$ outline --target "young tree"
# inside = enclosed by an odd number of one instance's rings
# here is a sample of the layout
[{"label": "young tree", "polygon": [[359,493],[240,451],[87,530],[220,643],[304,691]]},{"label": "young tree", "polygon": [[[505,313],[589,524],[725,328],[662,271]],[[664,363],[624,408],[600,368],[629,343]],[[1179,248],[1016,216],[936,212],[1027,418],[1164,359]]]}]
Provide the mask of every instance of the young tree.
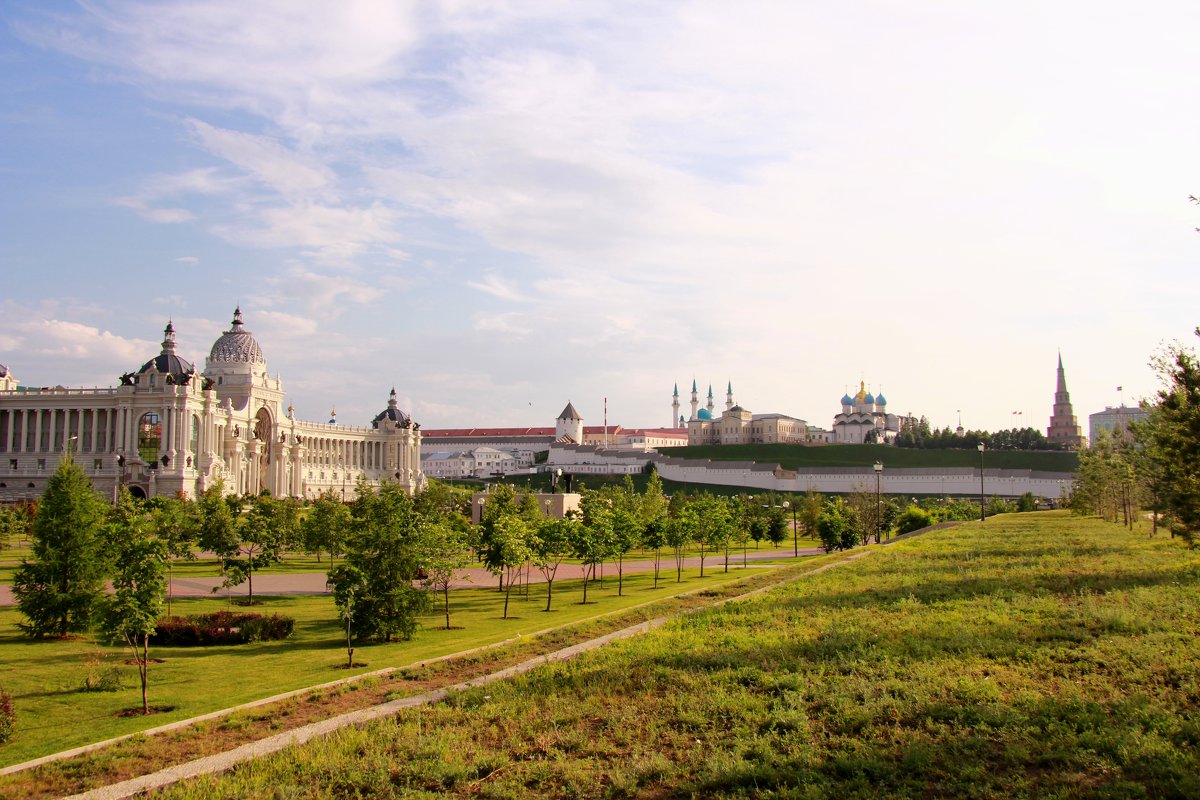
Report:
[{"label": "young tree", "polygon": [[613,502],[610,494],[581,488],[580,508],[583,525],[589,529],[588,544],[588,558],[594,560],[583,562],[590,567],[594,579],[598,564],[601,569],[604,561],[615,554],[615,540],[613,530]]},{"label": "young tree", "polygon": [[27,635],[40,638],[50,635],[65,637],[68,633],[86,630],[90,623],[93,609],[103,592],[103,583],[110,565],[101,537],[107,508],[104,501],[94,490],[87,477],[68,454],[61,460],[42,497],[32,527],[32,545],[33,561],[23,560],[14,577],[13,592],[19,609],[26,621],[17,625]]},{"label": "young tree", "polygon": [[693,513],[696,519],[695,540],[700,545],[700,577],[704,577],[705,561],[706,553],[720,549],[728,539],[732,531],[731,516],[728,506],[723,500],[706,493],[697,497],[691,504]]},{"label": "young tree", "polygon": [[250,501],[250,510],[239,520],[236,548],[220,553],[224,587],[233,587],[247,581],[248,588],[247,605],[253,605],[253,580],[254,572],[279,561],[285,544],[294,536],[295,518],[294,507],[285,500],[280,500],[264,494],[252,497]]},{"label": "young tree", "polygon": [[688,505],[683,507],[667,520],[665,527],[665,542],[672,550],[677,570],[677,583],[681,582],[682,563],[684,559],[684,552],[688,545],[696,538],[699,525],[695,512]]},{"label": "young tree", "polygon": [[618,558],[618,596],[623,596],[623,562],[625,555],[641,541],[643,530],[643,525],[637,515],[632,511],[625,508],[619,508],[611,514],[612,551]]},{"label": "young tree", "polygon": [[585,568],[583,579],[583,605],[588,602],[587,597],[589,578],[589,570],[594,571],[595,565],[603,559],[608,551],[609,544],[607,540],[609,529],[594,525],[589,526],[586,522],[580,522],[567,529],[570,537],[570,546],[572,555],[580,560]]},{"label": "young tree", "polygon": [[420,566],[426,577],[422,580],[425,587],[442,593],[444,602],[445,630],[451,630],[450,603],[450,588],[460,572],[471,564],[471,560],[465,532],[449,519],[444,519],[434,522],[428,522],[422,526],[423,536],[421,541]]},{"label": "young tree", "polygon": [[327,490],[313,501],[308,514],[301,524],[301,535],[306,552],[315,553],[319,562],[322,549],[329,553],[331,568],[335,557],[343,551],[352,526],[353,520],[350,508],[331,490]]},{"label": "young tree", "polygon": [[418,616],[428,605],[428,595],[413,585],[420,566],[422,531],[420,518],[406,492],[396,484],[386,481],[377,492],[361,483],[358,488],[359,494],[354,504],[355,529],[348,542],[344,563],[328,572],[335,603],[342,615],[352,612],[357,636],[375,637],[389,643],[394,638],[409,640],[415,630]]},{"label": "young tree", "polygon": [[[1173,345],[1153,362],[1164,384],[1158,395],[1158,404],[1142,432],[1160,479],[1161,498],[1172,535],[1179,535],[1191,546],[1195,547],[1200,533],[1200,362],[1193,351],[1180,345]],[[1200,326],[1194,332],[1200,338]]]},{"label": "young tree", "polygon": [[101,630],[111,639],[120,639],[129,647],[138,669],[141,686],[143,714],[149,714],[147,695],[149,658],[148,639],[155,632],[157,620],[162,613],[167,584],[167,542],[150,534],[151,523],[147,516],[134,506],[126,491],[114,511],[109,528],[115,564],[112,580],[113,592],[100,603]]},{"label": "young tree", "polygon": [[807,538],[816,538],[818,533],[818,521],[824,510],[825,504],[822,496],[810,489],[799,503],[797,514],[797,523],[803,530]]},{"label": "young tree", "polygon": [[234,513],[224,495],[221,482],[217,481],[203,492],[197,503],[199,518],[199,531],[198,544],[201,549],[219,555],[236,551],[238,544]]},{"label": "young tree", "polygon": [[193,548],[199,535],[201,517],[196,503],[184,497],[162,499],[150,506],[151,528],[154,534],[164,545],[167,558],[167,615],[172,614],[173,586],[173,564],[176,559],[195,560]]},{"label": "young tree", "polygon": [[826,552],[851,549],[860,543],[859,524],[855,510],[840,498],[836,498],[820,515],[817,522],[817,532]]},{"label": "young tree", "polygon": [[571,555],[573,542],[578,538],[577,528],[581,525],[577,520],[566,518],[561,519],[547,518],[541,521],[531,541],[532,560],[537,569],[543,574],[547,584],[547,601],[545,611],[550,613],[552,600],[552,586],[558,569],[564,559]]},{"label": "young tree", "polygon": [[31,505],[18,505],[16,506],[0,506],[0,551],[12,546],[14,542],[27,537],[31,528],[33,516]]},{"label": "young tree", "polygon": [[533,555],[530,546],[531,528],[524,516],[511,515],[498,518],[494,524],[488,548],[485,552],[484,559],[485,566],[494,573],[502,571],[505,575],[505,598],[503,620],[507,618],[511,589],[517,575]]}]

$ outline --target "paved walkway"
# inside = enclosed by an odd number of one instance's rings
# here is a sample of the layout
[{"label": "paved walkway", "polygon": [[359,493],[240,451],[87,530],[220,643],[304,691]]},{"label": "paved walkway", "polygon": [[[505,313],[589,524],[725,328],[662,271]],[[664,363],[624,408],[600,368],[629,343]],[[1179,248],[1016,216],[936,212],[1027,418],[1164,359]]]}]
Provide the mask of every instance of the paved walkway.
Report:
[{"label": "paved walkway", "polygon": [[[324,594],[328,593],[326,572],[311,573],[257,574],[254,578],[254,594],[259,595],[303,595]],[[248,586],[244,584],[228,589],[223,588],[221,577],[176,578],[172,582],[173,597],[207,597],[215,595],[240,597],[247,594]],[[460,572],[453,588],[498,586],[498,578],[482,568],[470,568]],[[747,551],[746,557],[747,566],[753,561],[776,560],[793,556],[793,549]],[[576,564],[562,564],[558,570],[554,580],[576,580],[583,577],[584,566]],[[653,572],[654,560],[625,561],[624,572],[629,573]],[[675,561],[668,551],[664,551],[659,568],[664,578],[675,570]],[[0,585],[0,606],[10,606],[15,604],[10,584]],[[723,554],[705,556],[705,569],[723,569],[724,560]],[[617,579],[617,563],[605,562],[602,573],[606,581]],[[528,570],[529,583],[543,583],[545,577],[536,568]],[[743,563],[742,552],[730,551],[730,567],[741,567]],[[700,566],[699,556],[684,558],[683,568],[696,568]],[[825,553],[821,548],[802,548],[799,552],[802,557]]]}]

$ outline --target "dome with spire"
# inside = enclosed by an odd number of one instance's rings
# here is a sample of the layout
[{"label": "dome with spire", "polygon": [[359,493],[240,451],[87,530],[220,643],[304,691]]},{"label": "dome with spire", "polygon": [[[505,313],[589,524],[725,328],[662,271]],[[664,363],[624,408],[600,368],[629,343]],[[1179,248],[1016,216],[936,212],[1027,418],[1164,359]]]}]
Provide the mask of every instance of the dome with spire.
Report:
[{"label": "dome with spire", "polygon": [[887,403],[886,399],[881,392],[875,396],[875,402],[877,406],[885,406]]},{"label": "dome with spire", "polygon": [[843,395],[843,396],[840,402],[843,406],[853,405],[854,399],[847,393]]},{"label": "dome with spire", "polygon": [[178,356],[175,351],[175,331],[170,320],[165,327],[161,353],[143,364],[137,372],[142,373],[153,370],[159,373],[169,374],[176,378],[193,373],[195,371],[192,363]]},{"label": "dome with spire", "polygon": [[209,358],[210,365],[243,363],[265,365],[265,359],[258,343],[250,331],[244,328],[240,306],[235,311],[230,329],[222,334],[213,345]]},{"label": "dome with spire", "polygon": [[868,405],[873,405],[875,402],[875,397],[868,391],[863,398],[863,402]]},{"label": "dome with spire", "polygon": [[394,423],[396,425],[402,425],[411,422],[411,418],[399,409],[396,390],[393,386],[390,393],[387,408],[374,417],[372,424],[373,428],[378,428],[388,422]]}]

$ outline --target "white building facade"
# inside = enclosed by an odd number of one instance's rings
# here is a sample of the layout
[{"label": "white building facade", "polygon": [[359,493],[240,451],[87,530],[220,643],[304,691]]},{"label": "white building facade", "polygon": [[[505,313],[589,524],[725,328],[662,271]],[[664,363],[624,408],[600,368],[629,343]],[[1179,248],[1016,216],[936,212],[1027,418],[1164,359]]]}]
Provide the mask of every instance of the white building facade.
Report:
[{"label": "white building facade", "polygon": [[420,426],[398,408],[394,388],[387,406],[367,427],[351,427],[295,419],[293,407],[283,408],[284,392],[280,377],[270,375],[260,346],[243,322],[238,308],[231,325],[214,343],[202,373],[175,352],[174,326],[168,322],[160,354],[120,378],[120,386],[100,389],[20,388],[7,369],[0,400],[0,502],[38,498],[63,455],[70,452],[101,493],[114,497],[122,485],[138,496],[196,496],[220,481],[226,493],[269,493],[278,496],[313,497],[325,490],[352,492],[360,475],[374,485],[389,479],[413,493],[423,484],[420,462]]}]

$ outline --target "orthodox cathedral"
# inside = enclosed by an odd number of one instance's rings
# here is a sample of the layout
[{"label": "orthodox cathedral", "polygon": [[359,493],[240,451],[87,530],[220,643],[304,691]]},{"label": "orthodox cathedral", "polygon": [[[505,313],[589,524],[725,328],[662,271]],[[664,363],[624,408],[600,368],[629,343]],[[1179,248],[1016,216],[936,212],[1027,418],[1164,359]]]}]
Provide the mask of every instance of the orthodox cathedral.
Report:
[{"label": "orthodox cathedral", "polygon": [[866,389],[864,382],[860,382],[860,390],[853,398],[847,393],[841,399],[841,411],[834,416],[832,442],[837,443],[891,443],[899,433],[902,420],[899,416],[887,412],[887,401],[881,392],[874,395]]},{"label": "orthodox cathedral", "polygon": [[394,387],[385,408],[363,427],[296,420],[292,405],[283,406],[285,396],[279,376],[271,376],[260,345],[244,324],[239,307],[230,326],[213,344],[202,373],[176,352],[174,326],[168,322],[159,353],[136,370],[120,375],[119,386],[100,389],[22,388],[7,368],[0,365],[0,502],[38,498],[64,453],[70,453],[101,492],[114,498],[122,485],[136,496],[196,496],[219,482],[227,493],[270,493],[276,496],[313,497],[326,490],[350,492],[361,475],[372,484],[393,480],[412,494],[425,483],[420,467],[421,427],[399,408]]}]

